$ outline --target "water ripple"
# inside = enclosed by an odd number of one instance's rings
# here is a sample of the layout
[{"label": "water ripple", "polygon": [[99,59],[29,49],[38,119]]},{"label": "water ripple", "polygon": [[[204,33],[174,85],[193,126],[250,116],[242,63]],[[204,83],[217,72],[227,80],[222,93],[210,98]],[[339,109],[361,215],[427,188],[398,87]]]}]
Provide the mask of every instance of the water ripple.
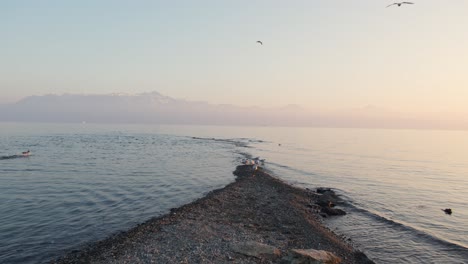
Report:
[{"label": "water ripple", "polygon": [[[243,145],[233,140],[196,141],[190,138],[155,134],[110,135],[104,134],[68,134],[64,135],[39,135],[28,138],[31,144],[35,141],[42,142],[36,145],[33,156],[28,159],[18,159],[30,162],[17,162],[13,159],[2,159],[0,170],[0,198],[3,202],[0,206],[0,263],[32,263],[45,262],[67,251],[125,229],[200,197],[214,185],[225,185],[234,179],[231,172],[234,165],[232,149]],[[234,147],[219,147],[225,144]]]}]

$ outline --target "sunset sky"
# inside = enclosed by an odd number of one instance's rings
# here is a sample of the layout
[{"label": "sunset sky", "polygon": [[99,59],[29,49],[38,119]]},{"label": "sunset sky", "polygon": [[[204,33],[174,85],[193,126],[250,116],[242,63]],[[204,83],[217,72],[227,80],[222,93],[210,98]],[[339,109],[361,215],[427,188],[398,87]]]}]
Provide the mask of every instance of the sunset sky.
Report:
[{"label": "sunset sky", "polygon": [[[251,0],[221,1],[217,0],[181,1],[125,1],[121,0],[43,1],[0,1],[0,103],[12,102],[29,95],[76,93],[96,94],[111,93],[140,93],[154,91],[176,98],[205,101],[212,103],[267,107],[294,104],[313,109],[335,109],[358,108],[370,105],[399,112],[426,113],[440,116],[446,113],[468,114],[468,0],[416,0],[414,5],[385,7],[393,1],[377,0],[309,0],[299,1]],[[263,41],[264,45],[258,45],[257,40]]]}]

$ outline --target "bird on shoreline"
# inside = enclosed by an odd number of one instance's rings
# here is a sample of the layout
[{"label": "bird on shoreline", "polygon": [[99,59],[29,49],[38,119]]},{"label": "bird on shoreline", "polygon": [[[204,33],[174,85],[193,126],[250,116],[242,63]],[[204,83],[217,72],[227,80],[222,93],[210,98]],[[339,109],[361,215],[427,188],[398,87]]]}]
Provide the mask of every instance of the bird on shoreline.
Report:
[{"label": "bird on shoreline", "polygon": [[252,170],[255,172],[258,168],[258,165],[256,164],[252,166]]},{"label": "bird on shoreline", "polygon": [[396,5],[399,7],[404,4],[415,4],[412,2],[395,2],[395,3],[388,5],[387,8],[391,6]]},{"label": "bird on shoreline", "polygon": [[263,45],[263,42],[259,40],[255,42],[258,43],[262,45]]},{"label": "bird on shoreline", "polygon": [[248,159],[242,159],[241,163],[245,165],[253,165],[254,164],[252,160]]},{"label": "bird on shoreline", "polygon": [[440,209],[443,211],[447,214],[451,215],[452,213],[452,209],[448,208],[446,209]]},{"label": "bird on shoreline", "polygon": [[260,164],[260,162],[263,166],[264,165],[265,159],[260,159],[260,157],[257,157],[253,159],[254,163],[256,164]]}]

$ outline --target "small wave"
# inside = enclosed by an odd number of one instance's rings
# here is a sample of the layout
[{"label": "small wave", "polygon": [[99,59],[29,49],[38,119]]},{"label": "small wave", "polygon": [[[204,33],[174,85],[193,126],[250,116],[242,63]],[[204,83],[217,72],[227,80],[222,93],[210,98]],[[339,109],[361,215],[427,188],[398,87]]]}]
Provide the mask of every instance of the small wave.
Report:
[{"label": "small wave", "polygon": [[192,137],[192,139],[201,140],[207,140],[216,142],[220,142],[232,144],[238,147],[250,148],[250,145],[249,147],[248,143],[253,142],[264,142],[262,141],[255,141],[247,140],[247,142],[244,142],[243,139],[228,139],[212,138],[196,137]]},{"label": "small wave", "polygon": [[317,174],[307,171],[296,168],[290,166],[284,165],[278,163],[272,162],[267,163],[270,165],[271,165],[294,172],[301,175],[310,176],[317,176]]},{"label": "small wave", "polygon": [[468,248],[458,244],[445,240],[433,235],[413,227],[397,221],[390,219],[378,214],[357,206],[348,200],[343,204],[348,208],[369,218],[377,222],[380,222],[390,226],[393,229],[409,233],[423,239],[428,242],[432,244],[436,244],[441,245],[447,247],[464,254],[468,255]]},{"label": "small wave", "polygon": [[24,158],[29,156],[19,155],[9,155],[7,156],[0,156],[0,160],[5,160],[19,158]]}]

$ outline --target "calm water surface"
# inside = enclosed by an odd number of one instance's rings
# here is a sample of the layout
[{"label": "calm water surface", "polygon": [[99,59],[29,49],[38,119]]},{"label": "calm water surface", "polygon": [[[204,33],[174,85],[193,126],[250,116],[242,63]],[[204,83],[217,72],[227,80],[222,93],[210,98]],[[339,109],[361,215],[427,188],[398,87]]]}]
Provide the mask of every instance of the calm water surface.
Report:
[{"label": "calm water surface", "polygon": [[[210,190],[222,187],[234,180],[232,172],[244,153],[267,158],[265,168],[275,175],[295,185],[306,187],[326,186],[335,188],[346,202],[341,205],[349,214],[345,216],[327,220],[327,224],[338,233],[350,238],[353,243],[378,263],[468,263],[468,158],[468,132],[455,131],[383,130],[306,128],[179,126],[101,125],[0,124],[0,263],[32,263],[45,262],[66,252],[128,228],[202,196]],[[33,154],[25,159],[12,156],[30,148]],[[445,215],[440,208],[453,208],[453,215]],[[191,137],[214,138],[223,140],[204,140]]]}]

